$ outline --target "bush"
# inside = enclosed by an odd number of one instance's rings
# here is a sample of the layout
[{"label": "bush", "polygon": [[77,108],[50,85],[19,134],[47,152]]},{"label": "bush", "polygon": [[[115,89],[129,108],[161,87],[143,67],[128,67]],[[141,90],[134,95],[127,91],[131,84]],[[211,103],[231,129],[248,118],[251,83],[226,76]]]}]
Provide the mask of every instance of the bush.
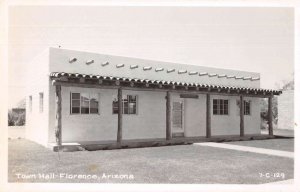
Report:
[{"label": "bush", "polygon": [[[268,99],[261,99],[261,128],[264,129],[268,129]],[[273,97],[272,102],[273,103],[272,107],[273,123],[273,127],[275,127],[277,126],[278,118],[278,104],[277,97]]]},{"label": "bush", "polygon": [[15,126],[16,118],[15,112],[14,114],[11,110],[9,110],[8,115],[8,126]]},{"label": "bush", "polygon": [[25,124],[26,116],[25,118],[26,112],[24,112],[18,113],[11,110],[9,110],[8,113],[8,126],[24,126]]},{"label": "bush", "polygon": [[17,118],[16,125],[19,126],[24,126],[25,124],[26,117],[25,119],[25,117],[26,113],[24,111],[22,114],[21,112],[18,116],[18,120]]}]

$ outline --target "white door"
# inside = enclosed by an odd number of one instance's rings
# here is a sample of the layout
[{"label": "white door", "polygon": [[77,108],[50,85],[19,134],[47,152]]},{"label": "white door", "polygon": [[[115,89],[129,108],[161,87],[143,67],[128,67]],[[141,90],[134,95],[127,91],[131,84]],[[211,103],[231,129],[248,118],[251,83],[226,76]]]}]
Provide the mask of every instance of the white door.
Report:
[{"label": "white door", "polygon": [[184,133],[184,100],[182,99],[176,99],[172,101],[172,133]]}]

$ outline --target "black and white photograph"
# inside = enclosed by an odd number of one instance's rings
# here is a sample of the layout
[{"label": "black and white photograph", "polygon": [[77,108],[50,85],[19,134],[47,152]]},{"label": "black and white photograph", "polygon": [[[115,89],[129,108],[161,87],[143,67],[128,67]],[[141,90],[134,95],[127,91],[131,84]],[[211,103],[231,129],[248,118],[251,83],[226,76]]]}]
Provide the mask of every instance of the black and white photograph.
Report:
[{"label": "black and white photograph", "polygon": [[6,44],[1,45],[7,52],[7,99],[5,113],[5,140],[7,148],[7,166],[4,171],[7,184],[19,186],[14,191],[29,191],[21,186],[32,185],[32,190],[40,191],[45,186],[88,186],[92,184],[102,190],[122,184],[117,191],[126,191],[126,187],[139,185],[141,191],[146,190],[148,185],[156,187],[157,192],[161,190],[158,184],[171,187],[181,189],[188,191],[188,186],[196,187],[236,186],[231,191],[255,187],[254,191],[270,189],[288,191],[297,191],[296,172],[296,126],[295,106],[296,96],[296,23],[297,9],[293,6],[249,6],[227,5],[221,6],[173,4],[141,4],[131,2],[127,5],[122,3],[108,4],[8,4],[6,8],[6,21],[7,37]]}]

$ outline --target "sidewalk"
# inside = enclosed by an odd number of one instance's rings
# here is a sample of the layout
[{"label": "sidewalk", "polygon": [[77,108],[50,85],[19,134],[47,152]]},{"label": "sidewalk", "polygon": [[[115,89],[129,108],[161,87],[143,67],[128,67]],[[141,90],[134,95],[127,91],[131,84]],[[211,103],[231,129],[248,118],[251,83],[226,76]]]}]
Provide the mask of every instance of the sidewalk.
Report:
[{"label": "sidewalk", "polygon": [[[274,135],[277,136],[290,137],[294,137],[294,130],[280,129],[274,129],[273,132]],[[261,130],[261,134],[269,134],[268,131],[269,130]]]},{"label": "sidewalk", "polygon": [[234,150],[249,152],[258,153],[268,155],[278,156],[290,158],[294,158],[294,154],[295,153],[291,152],[276,150],[266,149],[253,147],[241,146],[228,144],[220,143],[209,142],[205,143],[195,143],[195,145],[207,146],[212,147],[222,148]]}]

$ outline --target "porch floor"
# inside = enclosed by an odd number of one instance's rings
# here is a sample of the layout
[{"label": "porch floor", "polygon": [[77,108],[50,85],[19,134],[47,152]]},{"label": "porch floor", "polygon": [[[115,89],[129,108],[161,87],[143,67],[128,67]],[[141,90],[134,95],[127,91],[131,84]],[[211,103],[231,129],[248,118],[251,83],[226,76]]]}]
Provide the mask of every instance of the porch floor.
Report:
[{"label": "porch floor", "polygon": [[116,149],[129,148],[152,147],[164,146],[171,145],[185,145],[194,143],[209,142],[220,142],[239,141],[254,140],[267,139],[271,139],[277,137],[275,136],[256,134],[246,135],[242,137],[238,135],[214,136],[207,138],[205,136],[199,137],[177,137],[170,139],[172,140],[167,140],[164,138],[144,139],[122,140],[121,143],[116,143],[118,142],[114,140],[106,141],[90,141],[68,142],[63,142],[61,146],[57,146],[56,143],[49,143],[48,147],[55,151],[78,151],[85,150],[89,151],[100,150]]}]

